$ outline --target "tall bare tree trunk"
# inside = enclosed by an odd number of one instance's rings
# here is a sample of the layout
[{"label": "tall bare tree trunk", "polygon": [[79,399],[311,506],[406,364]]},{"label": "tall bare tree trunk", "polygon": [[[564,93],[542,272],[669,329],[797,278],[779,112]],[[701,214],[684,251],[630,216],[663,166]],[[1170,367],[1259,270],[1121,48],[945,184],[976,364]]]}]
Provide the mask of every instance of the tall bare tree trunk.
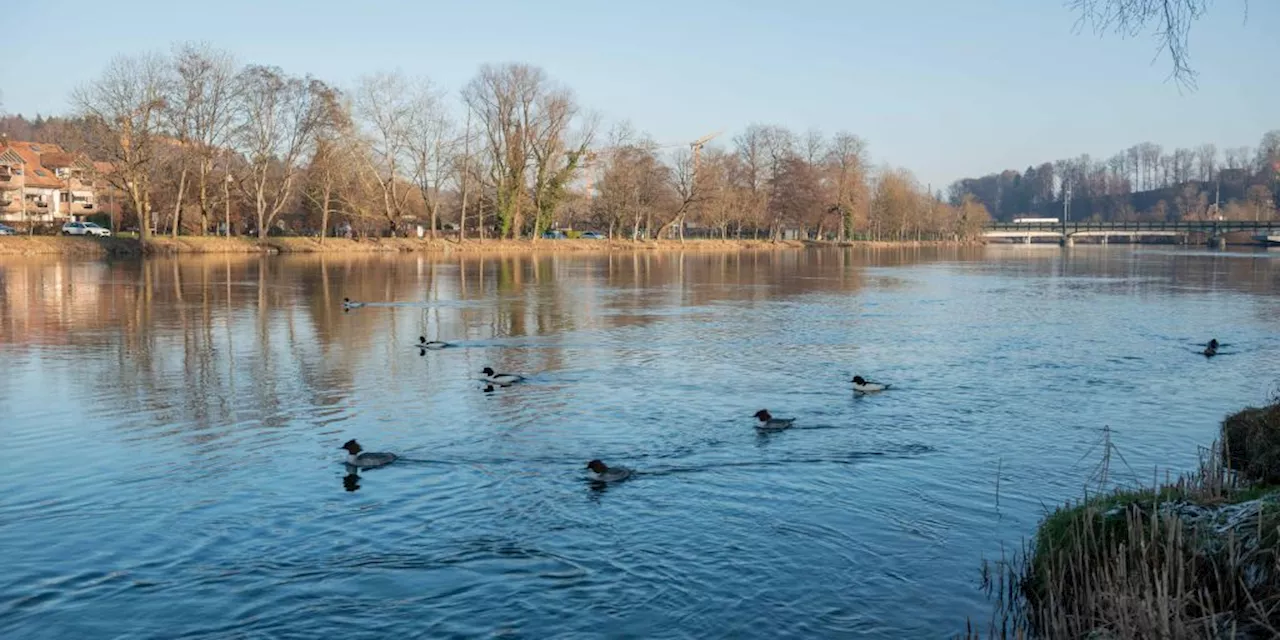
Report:
[{"label": "tall bare tree trunk", "polygon": [[207,236],[208,230],[210,218],[209,212],[207,186],[208,172],[209,168],[207,163],[201,160],[198,188],[198,203],[200,208],[201,224],[200,236]]},{"label": "tall bare tree trunk", "polygon": [[433,200],[430,213],[430,235],[433,240],[437,238],[439,199],[439,195],[438,192]]},{"label": "tall bare tree trunk", "polygon": [[186,163],[183,162],[180,174],[180,178],[173,215],[173,226],[171,230],[171,235],[175,238],[179,235],[179,231],[181,223],[181,211],[185,194],[188,170]]},{"label": "tall bare tree trunk", "polygon": [[472,111],[468,108],[467,115],[466,128],[464,134],[464,147],[463,162],[461,180],[461,207],[459,229],[459,242],[465,240],[466,234],[466,218],[469,182],[470,136],[471,115]]},{"label": "tall bare tree trunk", "polygon": [[331,185],[326,184],[323,190],[322,203],[322,222],[320,232],[319,244],[323,246],[327,233],[330,212],[332,189]]},{"label": "tall bare tree trunk", "polygon": [[225,227],[224,232],[225,237],[231,237],[231,209],[230,186],[231,180],[227,179],[223,179],[224,189],[224,223]]}]

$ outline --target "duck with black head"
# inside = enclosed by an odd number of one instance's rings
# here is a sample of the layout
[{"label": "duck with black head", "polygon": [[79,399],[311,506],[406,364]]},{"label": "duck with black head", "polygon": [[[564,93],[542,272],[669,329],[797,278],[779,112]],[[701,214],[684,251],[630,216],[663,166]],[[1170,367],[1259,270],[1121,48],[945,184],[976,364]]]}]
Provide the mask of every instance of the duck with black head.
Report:
[{"label": "duck with black head", "polygon": [[587,463],[587,469],[592,472],[592,480],[596,482],[605,482],[603,483],[617,482],[628,479],[632,475],[633,471],[625,467],[619,466],[609,466],[599,459],[595,459]]},{"label": "duck with black head", "polygon": [[353,309],[357,309],[365,306],[365,303],[352,301],[348,298],[344,297],[343,302],[343,307],[344,311],[348,311]]},{"label": "duck with black head", "polygon": [[351,439],[340,447],[348,452],[346,464],[359,469],[368,469],[389,465],[399,458],[396,454],[384,452],[365,452],[355,439]]},{"label": "duck with black head", "polygon": [[451,346],[449,343],[441,341],[428,341],[425,336],[420,336],[419,341],[415,346],[420,349],[425,350],[439,350],[447,348]]},{"label": "duck with black head", "polygon": [[860,376],[854,376],[852,380],[854,391],[861,394],[876,393],[888,389],[891,385],[871,382]]},{"label": "duck with black head", "polygon": [[753,415],[759,422],[755,427],[761,431],[778,431],[787,429],[792,427],[795,421],[795,418],[776,418],[766,409],[762,409]]},{"label": "duck with black head", "polygon": [[1207,357],[1213,357],[1217,355],[1219,347],[1219,342],[1215,339],[1211,339],[1202,353]]},{"label": "duck with black head", "polygon": [[484,380],[489,383],[501,386],[508,386],[525,381],[525,377],[520,375],[507,373],[497,373],[490,367],[485,367],[481,373],[485,376]]}]

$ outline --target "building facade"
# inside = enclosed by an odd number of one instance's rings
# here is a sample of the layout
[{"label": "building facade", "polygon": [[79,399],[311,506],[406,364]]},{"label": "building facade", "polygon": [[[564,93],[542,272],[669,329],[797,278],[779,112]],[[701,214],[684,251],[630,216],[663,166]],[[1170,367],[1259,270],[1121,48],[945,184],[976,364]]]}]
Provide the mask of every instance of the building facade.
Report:
[{"label": "building facade", "polygon": [[12,225],[59,225],[69,221],[82,220],[87,216],[96,213],[97,205],[93,165],[82,161],[55,144],[0,140],[0,221]]}]

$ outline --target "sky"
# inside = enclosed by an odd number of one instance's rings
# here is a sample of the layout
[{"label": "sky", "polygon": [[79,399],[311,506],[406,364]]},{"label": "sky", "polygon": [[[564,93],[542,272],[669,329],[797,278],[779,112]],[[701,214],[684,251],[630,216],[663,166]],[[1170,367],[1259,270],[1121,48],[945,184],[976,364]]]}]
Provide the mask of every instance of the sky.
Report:
[{"label": "sky", "polygon": [[167,50],[177,41],[200,40],[231,52],[243,63],[268,64],[350,88],[362,74],[388,70],[428,78],[455,96],[482,63],[522,62],[540,65],[608,123],[626,121],[661,144],[681,143],[724,129],[717,143],[729,146],[733,135],[752,123],[784,125],[794,130],[849,131],[866,139],[873,163],[907,167],[936,190],[957,179],[1088,153],[1102,159],[1137,142],[1152,141],[1170,148],[1213,142],[1221,148],[1256,145],[1265,131],[1280,128],[1280,1],[1218,0],[1192,33],[1190,48],[1199,88],[1188,92],[1167,79],[1172,66],[1147,35],[1131,39],[1079,30],[1064,0],[654,0],[619,2],[487,0],[483,2],[284,0],[222,0],[185,6],[173,0],[18,2],[0,12],[8,56],[0,68],[2,110],[26,115],[67,113],[70,90],[96,77],[112,55]]}]

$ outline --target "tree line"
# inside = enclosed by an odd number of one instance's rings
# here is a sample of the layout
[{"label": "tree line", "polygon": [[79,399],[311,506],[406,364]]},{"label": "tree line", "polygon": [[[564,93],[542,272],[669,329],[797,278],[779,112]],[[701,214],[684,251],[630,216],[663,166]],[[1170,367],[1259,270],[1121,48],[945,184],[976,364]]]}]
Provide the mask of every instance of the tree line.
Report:
[{"label": "tree line", "polygon": [[602,131],[600,118],[580,104],[572,91],[538,67],[522,64],[483,65],[467,84],[454,92],[400,73],[372,73],[347,88],[261,64],[240,65],[230,54],[205,44],[179,43],[168,52],[116,56],[100,76],[72,93],[73,112],[64,118],[0,119],[0,128],[14,137],[55,142],[111,167],[96,177],[124,200],[124,216],[148,239],[153,231],[173,234],[312,233],[403,234],[421,225],[430,236],[538,237],[550,229],[590,229],[642,239],[684,238],[686,234],[721,237],[863,239],[950,239],[974,235],[988,217],[981,201],[973,198],[947,202],[924,189],[908,170],[871,166],[865,140],[851,133],[794,132],[780,126],[751,125],[720,146],[660,144],[623,122]]},{"label": "tree line", "polygon": [[1134,145],[1102,161],[1088,155],[1030,166],[1023,172],[1012,170],[957,181],[948,189],[952,201],[957,202],[968,194],[984,204],[998,220],[1006,221],[1024,215],[1122,221],[1202,220],[1219,217],[1237,220],[1269,220],[1277,217],[1276,202],[1280,194],[1280,129],[1264,134],[1258,146],[1220,149],[1211,144],[1165,151],[1160,145],[1148,142]]}]

